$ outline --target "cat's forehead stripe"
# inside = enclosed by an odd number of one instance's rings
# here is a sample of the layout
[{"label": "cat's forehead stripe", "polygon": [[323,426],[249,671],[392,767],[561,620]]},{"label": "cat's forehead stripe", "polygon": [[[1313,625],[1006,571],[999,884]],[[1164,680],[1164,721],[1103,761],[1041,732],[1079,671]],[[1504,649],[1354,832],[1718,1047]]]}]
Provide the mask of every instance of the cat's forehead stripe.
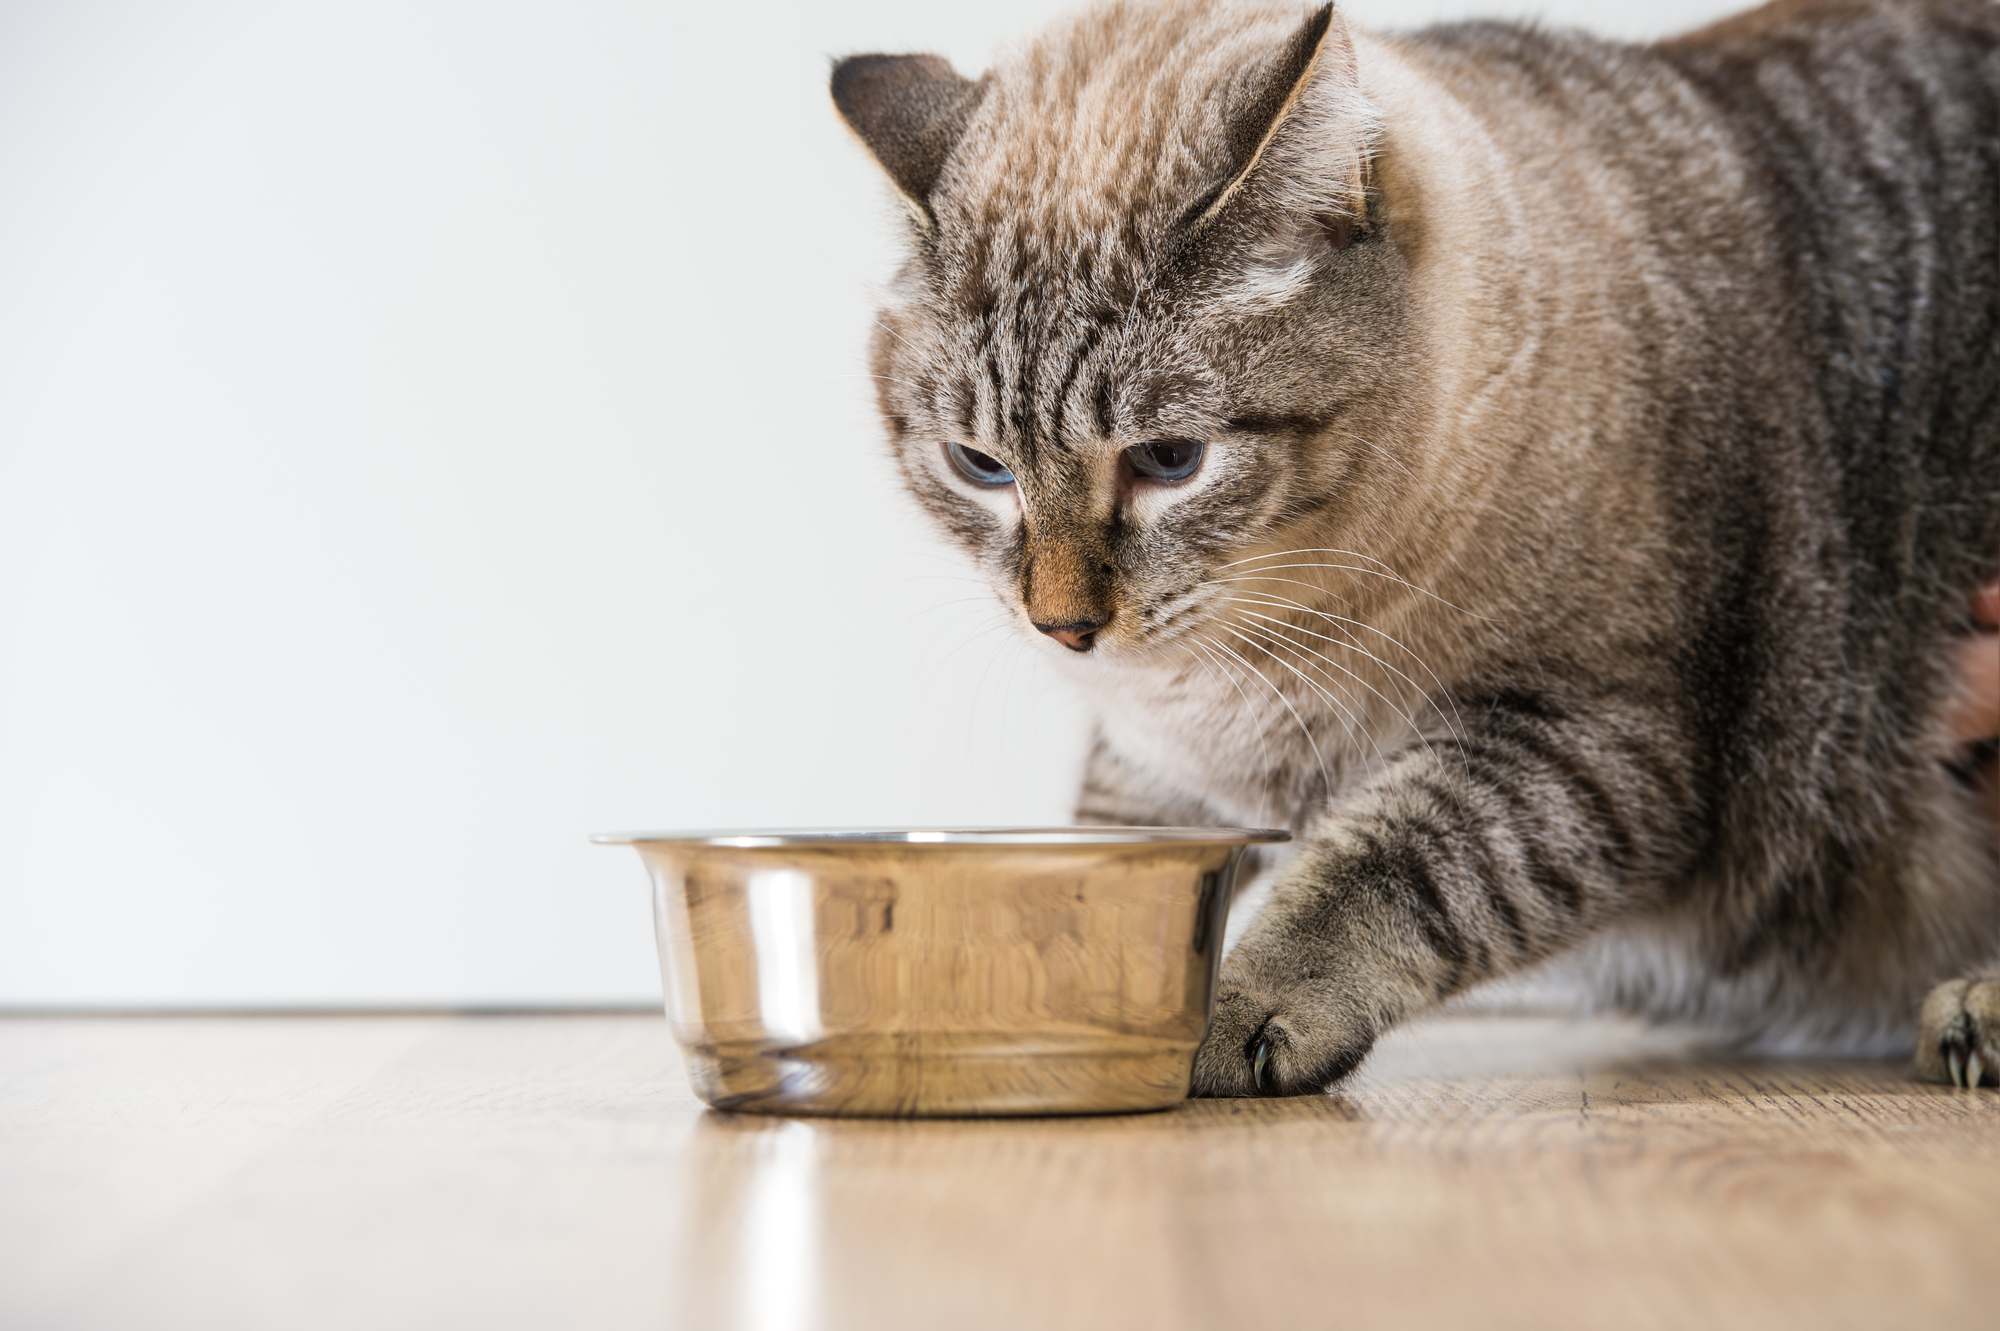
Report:
[{"label": "cat's forehead stripe", "polygon": [[1117,279],[1128,283],[1192,202],[1216,186],[1233,169],[1224,119],[1241,76],[1290,37],[1305,9],[1169,5],[1145,7],[1112,5],[1069,21],[992,71],[990,90],[947,168],[935,200],[941,244],[990,281],[998,269],[1018,278],[1021,265],[1063,256],[1073,279],[1097,287],[1101,264],[1127,268]]}]

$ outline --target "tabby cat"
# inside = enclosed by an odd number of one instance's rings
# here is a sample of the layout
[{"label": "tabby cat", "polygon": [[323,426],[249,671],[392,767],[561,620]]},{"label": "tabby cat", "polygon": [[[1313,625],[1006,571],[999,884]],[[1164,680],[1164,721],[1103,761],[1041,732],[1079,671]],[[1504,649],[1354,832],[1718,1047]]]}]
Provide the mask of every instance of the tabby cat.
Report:
[{"label": "tabby cat", "polygon": [[1085,693],[1097,726],[1077,816],[1124,824],[1289,824],[1302,840],[1226,963],[1195,1090],[1218,1095],[1314,1093],[1350,1072],[1391,1026],[1477,984],[1536,969],[1622,1009],[1707,1023],[1764,1052],[1916,1050],[1921,1074],[1973,1084],[2000,1078],[2000,862],[1942,731],[1952,638],[2000,552],[2000,7],[1983,0],[1786,0],[1676,39],[1640,46],[1485,22],[1384,38],[1353,31],[1329,5],[1111,2],[1051,29],[974,82],[935,56],[858,55],[835,66],[832,98],[906,205],[909,249],[872,345],[881,408],[906,484]]}]

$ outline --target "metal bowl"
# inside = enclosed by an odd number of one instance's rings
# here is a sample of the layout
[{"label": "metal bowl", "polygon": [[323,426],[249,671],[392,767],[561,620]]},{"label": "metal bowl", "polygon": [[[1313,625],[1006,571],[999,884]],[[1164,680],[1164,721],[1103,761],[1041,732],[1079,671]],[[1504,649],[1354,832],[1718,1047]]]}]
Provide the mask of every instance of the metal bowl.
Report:
[{"label": "metal bowl", "polygon": [[1234,829],[1089,827],[1042,829],[613,833],[592,840],[636,847],[650,871],[667,1014],[699,1095],[716,1108],[797,1114],[924,1116],[1126,1112],[1167,1107],[1186,1098],[1194,1052],[1206,1029],[1236,869],[1249,845],[1288,840],[1285,832]]}]

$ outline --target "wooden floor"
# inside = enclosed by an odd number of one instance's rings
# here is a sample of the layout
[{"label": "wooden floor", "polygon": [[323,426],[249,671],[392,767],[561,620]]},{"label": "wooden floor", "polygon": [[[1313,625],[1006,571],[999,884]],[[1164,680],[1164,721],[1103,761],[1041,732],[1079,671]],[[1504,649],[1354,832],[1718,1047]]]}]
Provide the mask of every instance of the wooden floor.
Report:
[{"label": "wooden floor", "polygon": [[1339,1097],[1195,1103],[1172,1113],[1114,1118],[904,1123],[765,1119],[706,1113],[691,1097],[658,1017],[605,1016],[0,1020],[0,1328],[275,1327],[1213,1328],[1239,1326],[2000,1326],[2000,1094],[1913,1084],[1892,1064],[1731,1062],[1704,1056],[1689,1038],[1616,1023],[1516,1018],[1452,1018],[1395,1038]]}]

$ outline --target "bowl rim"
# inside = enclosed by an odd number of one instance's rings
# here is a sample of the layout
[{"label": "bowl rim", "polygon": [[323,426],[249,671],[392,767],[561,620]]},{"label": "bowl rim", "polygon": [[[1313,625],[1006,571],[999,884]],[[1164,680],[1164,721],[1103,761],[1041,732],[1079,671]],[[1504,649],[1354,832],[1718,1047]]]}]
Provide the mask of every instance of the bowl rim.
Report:
[{"label": "bowl rim", "polygon": [[672,844],[747,849],[791,847],[869,845],[1053,848],[1090,846],[1173,845],[1242,845],[1281,843],[1293,839],[1286,830],[1221,827],[1076,826],[1062,827],[989,827],[883,828],[704,829],[599,833],[589,839],[599,845],[636,845]]}]

